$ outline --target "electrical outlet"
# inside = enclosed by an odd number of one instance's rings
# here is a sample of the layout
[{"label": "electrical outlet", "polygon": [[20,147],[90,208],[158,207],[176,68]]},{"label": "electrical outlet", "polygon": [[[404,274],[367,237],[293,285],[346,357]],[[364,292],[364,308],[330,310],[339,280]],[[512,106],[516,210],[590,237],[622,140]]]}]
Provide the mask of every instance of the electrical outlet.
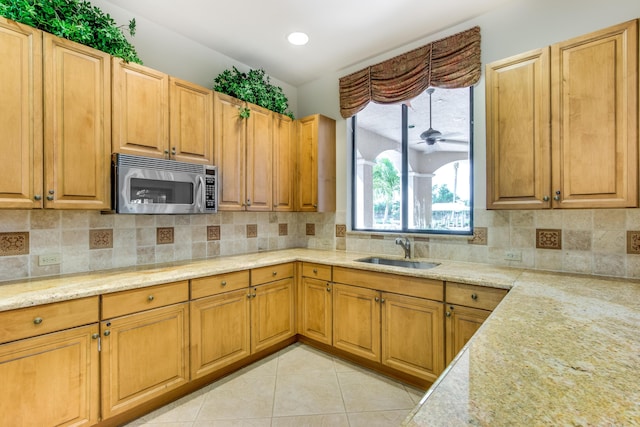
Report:
[{"label": "electrical outlet", "polygon": [[522,261],[522,252],[520,251],[505,251],[504,258],[505,260],[514,261]]},{"label": "electrical outlet", "polygon": [[38,258],[38,265],[41,266],[53,265],[57,265],[61,263],[61,255],[59,254],[43,254],[45,255],[40,255]]}]

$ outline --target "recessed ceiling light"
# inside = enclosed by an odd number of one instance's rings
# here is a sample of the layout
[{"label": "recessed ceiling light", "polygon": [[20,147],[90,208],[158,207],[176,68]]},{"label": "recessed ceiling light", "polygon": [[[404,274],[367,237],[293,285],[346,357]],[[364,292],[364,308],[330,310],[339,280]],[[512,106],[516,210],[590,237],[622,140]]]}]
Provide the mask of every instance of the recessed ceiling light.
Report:
[{"label": "recessed ceiling light", "polygon": [[289,34],[287,38],[290,43],[294,45],[305,45],[309,40],[309,39],[308,35],[302,32],[293,32]]}]

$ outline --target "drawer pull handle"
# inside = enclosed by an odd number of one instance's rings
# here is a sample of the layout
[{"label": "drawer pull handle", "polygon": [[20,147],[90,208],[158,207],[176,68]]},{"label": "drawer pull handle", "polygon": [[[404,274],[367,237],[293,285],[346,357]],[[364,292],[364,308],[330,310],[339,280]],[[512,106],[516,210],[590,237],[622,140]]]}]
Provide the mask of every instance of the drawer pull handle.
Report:
[{"label": "drawer pull handle", "polygon": [[223,287],[227,285],[227,282],[223,280],[222,282],[221,280],[221,286],[223,286]]},{"label": "drawer pull handle", "polygon": [[477,300],[478,298],[477,294],[473,293],[471,295],[472,300]]},{"label": "drawer pull handle", "polygon": [[148,299],[149,303],[150,302],[154,300],[154,296],[153,295],[149,295],[147,299]]},{"label": "drawer pull handle", "polygon": [[36,325],[38,325],[42,323],[43,321],[44,320],[40,317],[36,317],[35,319],[34,317],[33,323]]}]

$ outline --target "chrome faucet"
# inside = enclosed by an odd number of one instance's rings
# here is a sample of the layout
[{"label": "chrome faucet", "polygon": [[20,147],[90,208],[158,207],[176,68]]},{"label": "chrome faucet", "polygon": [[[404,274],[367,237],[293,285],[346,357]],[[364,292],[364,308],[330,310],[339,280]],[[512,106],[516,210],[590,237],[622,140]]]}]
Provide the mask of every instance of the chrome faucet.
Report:
[{"label": "chrome faucet", "polygon": [[404,252],[404,258],[406,259],[410,259],[411,257],[411,244],[408,238],[407,237],[403,238],[399,237],[395,239],[395,244],[399,245],[403,248]]}]

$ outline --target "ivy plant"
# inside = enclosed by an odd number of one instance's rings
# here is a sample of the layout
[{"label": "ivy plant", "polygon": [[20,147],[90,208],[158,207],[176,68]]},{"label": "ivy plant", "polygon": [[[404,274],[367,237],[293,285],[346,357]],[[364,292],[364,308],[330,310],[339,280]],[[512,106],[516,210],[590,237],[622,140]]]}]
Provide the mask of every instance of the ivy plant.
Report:
[{"label": "ivy plant", "polygon": [[[127,62],[142,63],[137,54],[135,49],[126,38],[122,28],[107,14],[87,1],[79,0],[0,0],[0,16],[22,23],[70,40],[92,47],[120,58]],[[128,32],[131,36],[135,36],[136,24],[135,19],[131,19],[127,27]]]},{"label": "ivy plant", "polygon": [[294,118],[293,112],[288,111],[288,99],[284,94],[282,88],[274,85],[270,83],[270,79],[263,69],[251,69],[248,73],[240,72],[235,66],[230,69],[225,70],[214,79],[214,90],[234,97],[244,101],[252,103],[284,115]]}]

